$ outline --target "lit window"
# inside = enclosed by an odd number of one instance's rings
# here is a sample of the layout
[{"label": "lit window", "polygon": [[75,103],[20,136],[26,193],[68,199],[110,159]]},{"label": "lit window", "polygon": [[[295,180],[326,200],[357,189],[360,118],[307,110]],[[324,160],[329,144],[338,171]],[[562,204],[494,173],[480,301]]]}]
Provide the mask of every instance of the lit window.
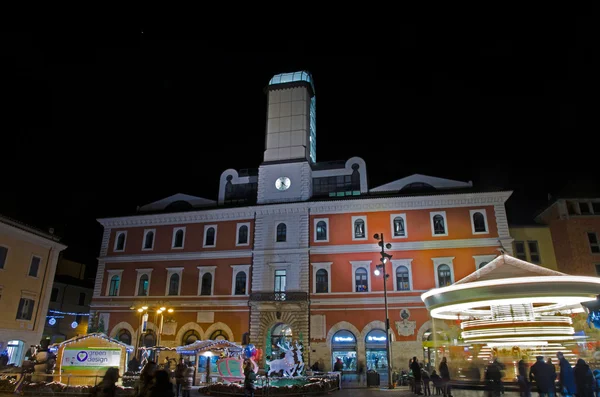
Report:
[{"label": "lit window", "polygon": [[319,269],[316,273],[316,293],[325,293],[329,292],[328,289],[328,274],[327,270],[323,269]]},{"label": "lit window", "polygon": [[274,289],[275,287],[275,292],[285,292],[286,288],[286,270],[276,270],[275,273],[275,282]]},{"label": "lit window", "polygon": [[368,273],[366,269],[361,267],[356,269],[355,274],[355,284],[356,292],[368,292]]},{"label": "lit window", "polygon": [[396,216],[393,221],[394,237],[405,237],[406,233],[405,232],[405,223],[403,218],[399,216]]},{"label": "lit window", "polygon": [[285,242],[286,240],[286,238],[287,228],[285,223],[280,223],[277,225],[276,234],[276,241],[279,242]]},{"label": "lit window", "polygon": [[590,246],[590,248],[592,253],[600,253],[600,246],[598,240],[597,234],[594,232],[589,232],[587,233]]},{"label": "lit window", "polygon": [[440,264],[442,265],[438,266],[437,273],[438,271],[438,277],[439,287],[443,287],[448,286],[452,284],[451,273],[450,267],[449,266],[445,264]]},{"label": "lit window", "polygon": [[410,290],[409,276],[409,272],[407,267],[405,266],[398,266],[396,270],[396,274],[397,288],[398,291],[406,291]]}]

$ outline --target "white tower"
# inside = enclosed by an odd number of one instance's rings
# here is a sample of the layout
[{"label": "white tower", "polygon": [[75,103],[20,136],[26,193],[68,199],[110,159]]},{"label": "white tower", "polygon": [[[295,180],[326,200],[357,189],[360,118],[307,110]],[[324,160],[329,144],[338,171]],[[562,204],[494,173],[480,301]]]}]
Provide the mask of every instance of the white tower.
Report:
[{"label": "white tower", "polygon": [[268,98],[268,103],[266,137],[266,146],[264,154],[264,162],[259,169],[258,192],[258,203],[267,203],[308,200],[311,196],[312,184],[312,173],[310,164],[316,162],[316,102],[312,77],[307,71],[275,75],[271,80],[267,88]]}]

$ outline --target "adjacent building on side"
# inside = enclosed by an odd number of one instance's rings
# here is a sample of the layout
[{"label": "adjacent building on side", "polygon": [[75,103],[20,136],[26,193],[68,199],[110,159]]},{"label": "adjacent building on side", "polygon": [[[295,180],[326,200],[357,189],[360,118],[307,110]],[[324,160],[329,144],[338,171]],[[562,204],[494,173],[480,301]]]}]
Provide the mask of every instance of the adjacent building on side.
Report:
[{"label": "adjacent building on side", "polygon": [[9,356],[9,364],[20,365],[30,345],[38,345],[41,340],[59,253],[67,247],[59,242],[58,237],[5,217],[0,217],[0,314],[0,352],[7,351]]},{"label": "adjacent building on side", "polygon": [[[222,339],[250,342],[278,356],[285,341],[302,340],[306,347],[304,358],[309,364],[320,360],[322,368],[331,369],[334,360],[341,357],[346,372],[356,371],[360,365],[382,371],[386,369],[385,340],[391,338],[395,368],[406,368],[411,356],[423,357],[423,342],[432,331],[432,322],[420,296],[429,289],[449,285],[491,262],[503,250],[512,255],[512,243],[504,205],[511,191],[483,191],[466,182],[416,174],[369,189],[366,162],[359,157],[337,162],[316,162],[316,102],[312,77],[307,71],[274,76],[267,86],[268,105],[264,160],[257,170],[227,170],[222,173],[217,201],[181,194],[143,206],[135,215],[98,220],[105,227],[91,309],[111,336],[152,346],[160,332],[160,345],[177,346],[199,339]],[[380,233],[391,244],[388,285],[391,328],[386,336],[382,278],[374,273],[381,257],[374,233]],[[148,318],[145,333],[140,324],[147,312]],[[173,311],[156,313],[162,307]]]},{"label": "adjacent building on side", "polygon": [[551,232],[558,267],[559,271],[574,275],[600,276],[600,198],[559,198],[552,203],[536,217],[536,221],[547,225]]},{"label": "adjacent building on side", "polygon": [[558,269],[551,232],[550,228],[546,225],[536,224],[530,225],[510,225],[509,230],[510,234],[513,239],[513,248],[514,256],[519,259],[525,261],[551,269],[556,270]]}]

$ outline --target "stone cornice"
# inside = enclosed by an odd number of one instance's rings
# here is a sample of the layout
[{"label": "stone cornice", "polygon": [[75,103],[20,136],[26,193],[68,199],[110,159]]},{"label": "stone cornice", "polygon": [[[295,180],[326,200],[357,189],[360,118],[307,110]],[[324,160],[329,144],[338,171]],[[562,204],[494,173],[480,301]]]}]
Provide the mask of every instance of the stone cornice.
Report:
[{"label": "stone cornice", "polygon": [[225,208],[175,213],[152,214],[144,215],[136,215],[124,217],[96,219],[104,228],[111,228],[145,226],[162,225],[181,224],[200,223],[220,221],[243,220],[250,220],[254,218],[254,209],[250,207],[243,207],[239,208]]},{"label": "stone cornice", "polygon": [[[499,238],[478,238],[476,239],[464,239],[442,240],[407,242],[392,242],[392,249],[387,251],[406,251],[419,250],[442,249],[462,248],[483,247],[500,247]],[[375,244],[349,244],[347,245],[335,245],[313,246],[310,250],[311,254],[333,254],[350,253],[373,252],[380,252],[382,248]]]},{"label": "stone cornice", "polygon": [[213,259],[236,258],[252,258],[252,250],[228,250],[226,251],[191,252],[187,253],[183,252],[160,254],[149,254],[127,255],[114,255],[101,257],[97,258],[104,263],[142,262],[167,261]]}]

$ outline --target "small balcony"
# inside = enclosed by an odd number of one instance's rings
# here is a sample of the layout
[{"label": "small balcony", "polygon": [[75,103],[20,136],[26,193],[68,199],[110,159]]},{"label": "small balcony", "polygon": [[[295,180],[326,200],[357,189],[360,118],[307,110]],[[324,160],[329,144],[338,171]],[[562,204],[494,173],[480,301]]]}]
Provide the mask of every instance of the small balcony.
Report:
[{"label": "small balcony", "polygon": [[250,294],[250,301],[259,302],[272,302],[276,301],[281,302],[295,302],[308,301],[308,293],[301,291],[287,291],[283,292],[256,292]]}]

